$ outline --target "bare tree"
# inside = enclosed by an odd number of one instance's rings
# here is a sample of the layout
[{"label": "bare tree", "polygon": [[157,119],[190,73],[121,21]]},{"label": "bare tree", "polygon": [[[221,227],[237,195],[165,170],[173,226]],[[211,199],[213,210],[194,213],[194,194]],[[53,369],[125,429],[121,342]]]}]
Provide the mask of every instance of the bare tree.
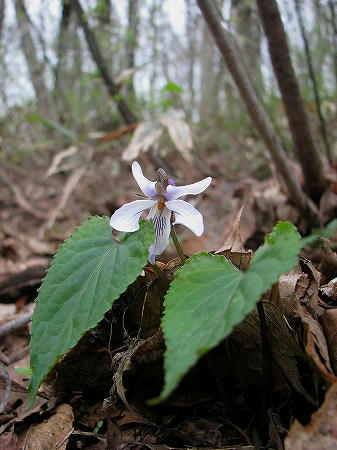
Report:
[{"label": "bare tree", "polygon": [[[126,62],[127,68],[135,68],[135,54],[137,46],[138,39],[139,25],[139,0],[128,0],[128,23],[126,41],[126,46],[125,50],[126,54]],[[129,95],[133,98],[135,94],[133,80],[132,76],[126,85],[126,89]]]},{"label": "bare tree", "polygon": [[332,34],[333,49],[334,61],[335,78],[336,82],[336,89],[337,87],[337,15],[335,11],[335,4],[332,0],[328,0],[328,3],[330,11],[331,16]]},{"label": "bare tree", "polygon": [[5,13],[5,0],[0,0],[0,44],[2,40],[3,26],[4,19]]},{"label": "bare tree", "polygon": [[323,172],[322,163],[310,131],[307,116],[301,98],[298,84],[290,57],[285,31],[277,5],[276,0],[256,0],[263,27],[267,38],[269,51],[274,71],[282,97],[290,130],[294,144],[294,149],[297,157],[302,167],[306,189],[312,199],[317,203],[327,186]]},{"label": "bare tree", "polygon": [[15,0],[16,17],[21,36],[21,45],[27,64],[30,76],[34,89],[39,110],[44,116],[54,120],[56,120],[56,116],[52,97],[44,79],[44,75],[43,66],[40,62],[37,56],[37,52],[30,28],[30,21],[26,10],[24,0]]},{"label": "bare tree", "polygon": [[187,49],[187,56],[188,72],[187,79],[189,84],[190,102],[189,112],[188,113],[191,121],[195,105],[195,69],[197,52],[196,37],[195,31],[198,27],[198,18],[194,11],[194,2],[191,0],[185,0],[186,4],[186,23]]},{"label": "bare tree", "polygon": [[307,37],[303,19],[302,14],[300,2],[299,0],[294,0],[295,8],[297,15],[302,37],[304,43],[304,47],[310,80],[311,82],[315,100],[317,112],[319,120],[321,133],[323,140],[326,152],[328,158],[330,163],[332,163],[332,158],[328,138],[326,126],[324,118],[321,107],[321,103],[320,96],[315,73],[312,61],[310,48],[308,39]]},{"label": "bare tree", "polygon": [[270,153],[278,170],[285,181],[288,187],[289,192],[294,202],[307,216],[311,215],[309,204],[305,195],[302,190],[287,161],[287,157],[276,134],[272,124],[267,115],[252,85],[249,77],[238,55],[240,54],[234,43],[232,35],[226,30],[223,27],[220,20],[220,14],[216,6],[212,0],[197,0],[200,9],[207,23],[219,49],[244,102],[250,117],[257,131]]},{"label": "bare tree", "polygon": [[58,37],[57,44],[57,64],[55,68],[55,90],[58,96],[63,97],[66,91],[64,79],[65,77],[65,69],[67,54],[69,43],[69,26],[71,17],[71,13],[72,9],[70,0],[62,0],[62,8],[60,24]]},{"label": "bare tree", "polygon": [[254,84],[260,87],[262,84],[261,61],[260,57],[261,37],[261,32],[258,19],[258,15],[254,3],[240,0],[232,0],[232,15],[235,19],[235,34],[238,41],[238,45],[242,49],[249,72],[253,76]]},{"label": "bare tree", "polygon": [[152,63],[150,79],[150,101],[153,105],[154,101],[156,83],[157,79],[157,73],[158,67],[157,69],[158,53],[158,42],[159,34],[160,30],[157,24],[158,14],[160,10],[160,5],[157,0],[152,0],[150,10],[150,15],[149,20],[153,34],[151,40],[151,57]]},{"label": "bare tree", "polygon": [[217,103],[216,99],[215,58],[215,48],[214,41],[207,25],[204,21],[202,25],[202,37],[200,61],[201,68],[200,69],[200,87],[201,95],[199,107],[199,113],[201,122],[205,125],[210,122],[210,119],[215,117],[217,112],[216,110]]},{"label": "bare tree", "polygon": [[113,80],[110,74],[106,63],[103,57],[95,36],[90,28],[79,0],[72,0],[72,5],[76,12],[81,26],[83,30],[87,43],[93,59],[95,62],[101,74],[102,78],[109,93],[116,103],[119,111],[124,120],[127,124],[131,124],[137,121],[135,116],[126,103],[119,92],[119,87]]}]

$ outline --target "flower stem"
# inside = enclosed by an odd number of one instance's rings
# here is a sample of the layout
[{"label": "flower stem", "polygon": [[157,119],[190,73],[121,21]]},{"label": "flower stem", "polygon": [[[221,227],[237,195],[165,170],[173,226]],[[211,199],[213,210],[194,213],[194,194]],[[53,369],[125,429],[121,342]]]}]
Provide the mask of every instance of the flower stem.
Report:
[{"label": "flower stem", "polygon": [[149,261],[149,264],[152,268],[153,270],[160,279],[166,284],[168,283],[168,281],[166,277],[164,272],[156,265],[158,264],[151,264]]},{"label": "flower stem", "polygon": [[170,232],[172,239],[177,251],[183,265],[185,263],[186,259],[185,255],[181,247],[176,234],[175,229],[173,224],[171,227],[171,232]]}]

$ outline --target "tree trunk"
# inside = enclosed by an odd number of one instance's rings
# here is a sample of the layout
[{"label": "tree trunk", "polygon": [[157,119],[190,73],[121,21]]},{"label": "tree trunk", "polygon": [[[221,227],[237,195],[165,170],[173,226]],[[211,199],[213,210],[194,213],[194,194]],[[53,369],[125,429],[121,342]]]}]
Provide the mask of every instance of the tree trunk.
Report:
[{"label": "tree trunk", "polygon": [[321,103],[318,86],[316,78],[312,61],[310,49],[303,20],[300,2],[299,0],[294,0],[295,8],[297,15],[305,51],[307,65],[315,100],[317,113],[320,125],[321,133],[324,144],[327,157],[330,163],[332,163],[332,158],[328,138],[326,126],[323,114],[321,108]]},{"label": "tree trunk", "polygon": [[217,113],[216,89],[215,74],[214,70],[215,68],[215,48],[214,41],[207,25],[204,21],[202,25],[202,38],[200,62],[201,66],[200,87],[201,95],[199,107],[199,112],[200,120],[205,127],[210,123],[212,118],[214,120]]},{"label": "tree trunk", "polygon": [[254,3],[240,0],[232,0],[232,16],[234,16],[235,22],[235,35],[237,39],[239,47],[242,49],[249,72],[252,76],[255,86],[260,89],[263,85],[262,79],[260,51],[261,43],[261,32],[257,12]]},{"label": "tree trunk", "polygon": [[327,186],[323,173],[322,164],[311,134],[307,117],[301,100],[300,93],[297,81],[290,58],[286,35],[277,5],[276,0],[256,0],[259,12],[267,39],[274,72],[277,79],[285,109],[288,122],[294,145],[294,150],[302,168],[305,182],[305,187],[311,198],[317,203]]},{"label": "tree trunk", "polygon": [[335,5],[333,1],[334,0],[328,0],[329,7],[331,16],[332,32],[333,52],[335,76],[336,83],[335,87],[336,87],[335,91],[336,93],[337,87],[337,16],[335,10]]},{"label": "tree trunk", "polygon": [[66,61],[67,57],[67,53],[69,42],[69,34],[68,32],[71,15],[71,5],[70,0],[62,0],[62,9],[60,25],[57,43],[57,64],[55,70],[55,90],[58,97],[64,97],[66,90],[66,83],[64,82]]},{"label": "tree trunk", "polygon": [[79,0],[72,0],[72,4],[78,16],[80,24],[83,30],[90,51],[93,59],[95,62],[101,74],[103,80],[110,95],[116,103],[119,111],[121,115],[127,124],[135,123],[137,120],[135,116],[123,99],[119,93],[119,86],[115,84],[110,74],[102,55],[94,34],[90,28],[85,17],[85,15]]},{"label": "tree trunk", "polygon": [[3,26],[5,11],[5,0],[0,0],[0,44],[1,46],[3,30]]},{"label": "tree trunk", "polygon": [[187,46],[187,56],[188,72],[187,81],[189,85],[189,89],[190,96],[188,116],[189,121],[192,122],[193,118],[193,114],[195,109],[195,74],[196,52],[196,45],[195,32],[198,28],[198,17],[194,11],[195,8],[193,0],[185,0],[186,6],[186,34],[188,43]]},{"label": "tree trunk", "polygon": [[[128,24],[126,40],[126,50],[125,48],[126,56],[126,64],[127,68],[135,68],[135,54],[137,46],[138,39],[139,23],[139,4],[138,0],[128,0]],[[126,85],[126,89],[131,99],[134,100],[135,93],[133,81],[133,77],[130,77]]]},{"label": "tree trunk", "polygon": [[56,121],[56,116],[53,101],[44,79],[43,68],[37,57],[37,53],[30,29],[30,21],[26,11],[24,1],[22,0],[15,0],[15,6],[17,22],[21,35],[21,43],[23,51],[35,93],[39,110],[43,116]]},{"label": "tree trunk", "polygon": [[242,63],[238,56],[239,52],[235,46],[231,34],[222,27],[218,10],[212,0],[197,0],[198,4],[229,70],[244,102],[253,123],[258,133],[265,144],[276,166],[287,185],[291,197],[294,202],[307,216],[311,215],[307,199],[287,162],[287,158],[273,127],[252,85],[249,77]]}]

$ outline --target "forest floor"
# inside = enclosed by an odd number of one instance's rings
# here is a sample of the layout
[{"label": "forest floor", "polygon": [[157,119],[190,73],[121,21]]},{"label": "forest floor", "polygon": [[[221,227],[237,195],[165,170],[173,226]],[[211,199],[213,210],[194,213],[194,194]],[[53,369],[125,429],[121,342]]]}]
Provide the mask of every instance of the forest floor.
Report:
[{"label": "forest floor", "polygon": [[[146,402],[160,391],[163,378],[162,367],[164,345],[159,326],[163,293],[159,292],[156,299],[146,305],[138,294],[145,282],[154,275],[149,268],[130,286],[96,327],[85,334],[78,344],[60,360],[43,385],[31,411],[26,409],[29,360],[29,326],[38,287],[59,245],[89,215],[110,215],[125,202],[132,201],[139,190],[128,164],[121,162],[120,148],[97,147],[94,152],[90,145],[82,143],[77,146],[21,157],[18,161],[3,163],[0,172],[0,400],[4,409],[0,417],[0,449],[140,449],[221,448],[231,449],[276,448],[301,449],[337,449],[337,276],[336,235],[304,250],[299,266],[284,276],[264,297],[270,345],[270,375],[267,387],[262,385],[262,360],[258,318],[256,312],[249,315],[222,344],[200,360],[169,399],[162,405],[150,408]],[[159,164],[180,184],[192,183],[210,175],[214,178],[211,187],[203,194],[189,200],[204,215],[205,233],[198,239],[185,228],[177,228],[186,255],[201,251],[214,251],[222,248],[240,209],[244,205],[240,223],[240,234],[246,248],[255,251],[278,220],[291,220],[304,234],[306,226],[296,208],[288,201],[285,191],[274,176],[259,182],[244,173],[229,173],[224,155],[213,153],[191,165],[175,154],[166,161],[153,154],[142,155],[139,160],[147,177],[154,179]],[[325,225],[336,213],[337,182],[321,199],[320,212]],[[162,269],[172,273],[180,264],[171,245],[160,259]],[[234,262],[234,249],[229,249],[228,257]],[[12,380],[9,388],[6,372]]]}]

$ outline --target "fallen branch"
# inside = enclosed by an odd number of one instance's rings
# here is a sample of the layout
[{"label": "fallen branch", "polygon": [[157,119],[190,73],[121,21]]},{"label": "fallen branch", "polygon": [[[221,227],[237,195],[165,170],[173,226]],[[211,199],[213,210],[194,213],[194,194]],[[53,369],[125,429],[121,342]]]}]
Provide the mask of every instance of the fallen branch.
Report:
[{"label": "fallen branch", "polygon": [[9,399],[11,386],[11,380],[7,371],[5,367],[0,362],[0,369],[2,376],[5,380],[6,385],[5,387],[5,391],[4,398],[1,400],[0,405],[0,413],[2,413]]},{"label": "fallen branch", "polygon": [[14,196],[15,201],[21,209],[37,218],[46,220],[47,214],[37,210],[37,209],[30,205],[23,195],[19,187],[9,178],[7,174],[0,170],[0,180],[9,187]]},{"label": "fallen branch", "polygon": [[22,327],[28,323],[31,319],[33,314],[33,311],[23,314],[16,318],[0,326],[0,337],[2,337],[9,333]]},{"label": "fallen branch", "polygon": [[74,190],[80,180],[84,174],[86,170],[86,166],[81,166],[75,170],[69,177],[63,189],[62,195],[57,206],[53,209],[47,221],[44,223],[39,232],[39,235],[42,237],[46,231],[52,228],[61,212],[66,205],[70,196]]}]

